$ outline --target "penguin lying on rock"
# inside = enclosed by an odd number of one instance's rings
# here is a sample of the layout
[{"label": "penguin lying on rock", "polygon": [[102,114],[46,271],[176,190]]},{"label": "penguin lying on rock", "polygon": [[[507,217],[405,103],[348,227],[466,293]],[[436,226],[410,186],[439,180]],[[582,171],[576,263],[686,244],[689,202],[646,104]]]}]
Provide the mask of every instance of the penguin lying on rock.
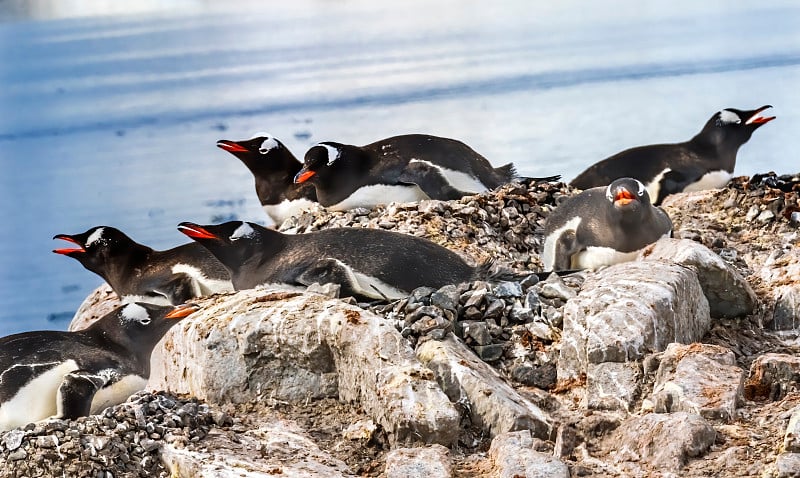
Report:
[{"label": "penguin lying on rock", "polygon": [[[317,199],[322,206],[339,211],[362,207],[371,208],[379,204],[387,204],[391,202],[413,202],[428,199],[451,200],[493,189],[512,181],[518,179],[512,163],[495,169],[487,159],[462,142],[452,139],[421,134],[409,134],[384,139],[361,147],[332,142],[319,143],[308,150],[305,156],[303,167],[294,178],[295,183],[312,183],[316,188]],[[544,178],[530,178],[538,180],[557,180],[559,176]]]},{"label": "penguin lying on rock", "polygon": [[235,290],[249,289],[263,284],[276,283],[307,286],[316,283],[335,283],[341,285],[341,294],[370,299],[396,299],[408,296],[415,288],[426,286],[435,288],[480,279],[505,279],[490,272],[491,263],[485,263],[475,267],[468,264],[456,253],[429,240],[401,233],[365,228],[336,228],[296,235],[286,234],[248,222],[233,221],[217,225],[199,225],[185,221],[178,226],[179,230],[205,247],[229,270]]},{"label": "penguin lying on rock", "polygon": [[564,201],[546,218],[543,260],[545,270],[592,269],[634,259],[639,250],[663,237],[670,237],[672,232],[672,222],[663,210],[651,204],[647,190],[641,182],[632,178],[621,178],[614,181],[608,186],[588,189]]},{"label": "penguin lying on rock", "polygon": [[74,419],[81,416],[98,413],[107,407],[123,402],[132,394],[144,388],[149,377],[151,352],[158,342],[175,323],[199,309],[195,304],[187,304],[176,307],[139,303],[122,305],[83,330],[73,332],[57,331],[32,331],[0,338],[0,430],[7,430],[47,418]]},{"label": "penguin lying on rock", "polygon": [[570,184],[580,189],[605,186],[615,179],[624,176],[635,178],[644,183],[654,204],[659,205],[668,194],[719,188],[725,186],[733,175],[738,149],[749,140],[754,131],[775,118],[762,116],[762,112],[772,106],[766,105],[754,110],[725,109],[714,114],[699,133],[687,142],[672,144],[660,144],[635,147],[616,154],[593,165],[577,176]]},{"label": "penguin lying on rock", "polygon": [[218,147],[236,156],[254,175],[256,192],[262,207],[275,224],[279,226],[288,218],[297,214],[302,210],[317,202],[315,188],[311,183],[295,184],[293,180],[302,167],[302,163],[275,137],[267,133],[256,133],[251,139],[239,141],[221,140],[216,143]]},{"label": "penguin lying on rock", "polygon": [[54,249],[54,253],[65,255],[76,259],[87,269],[101,276],[111,287],[124,303],[139,301],[164,305],[178,305],[192,298],[233,291],[233,287],[226,269],[204,248],[193,242],[163,251],[157,251],[134,241],[118,229],[107,226],[98,226],[76,235],[59,234],[53,237],[77,244],[77,248]]}]

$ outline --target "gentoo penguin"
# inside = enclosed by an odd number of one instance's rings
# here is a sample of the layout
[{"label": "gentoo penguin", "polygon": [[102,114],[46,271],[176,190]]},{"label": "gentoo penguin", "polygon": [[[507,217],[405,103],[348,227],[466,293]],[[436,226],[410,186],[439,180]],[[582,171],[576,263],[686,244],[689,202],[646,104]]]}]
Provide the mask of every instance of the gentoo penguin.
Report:
[{"label": "gentoo penguin", "polygon": [[635,259],[638,250],[662,238],[671,236],[672,222],[664,211],[650,203],[649,194],[642,183],[632,178],[621,178],[614,181],[608,186],[588,189],[564,201],[545,220],[545,236],[543,260],[545,270],[591,269]]},{"label": "gentoo penguin", "polygon": [[749,140],[754,130],[776,118],[772,116],[766,117],[759,114],[772,106],[766,105],[754,110],[745,111],[731,108],[724,109],[714,114],[699,133],[687,142],[672,144],[658,144],[637,147],[620,152],[591,166],[569,183],[579,189],[606,186],[619,177],[632,177],[643,182],[650,196],[658,206],[668,194],[718,188],[725,186],[733,175],[738,148]]},{"label": "gentoo penguin", "polygon": [[178,229],[207,248],[229,269],[235,290],[249,289],[266,283],[277,283],[308,286],[313,283],[336,283],[341,285],[341,294],[374,299],[395,299],[405,297],[414,289],[421,286],[439,288],[445,285],[460,283],[490,276],[488,263],[474,267],[466,263],[458,254],[428,240],[410,235],[376,229],[360,228],[336,228],[296,235],[284,234],[249,222],[233,221],[218,225],[202,225],[186,222],[179,224]]},{"label": "gentoo penguin", "polygon": [[295,215],[316,202],[316,190],[311,183],[297,184],[293,182],[294,176],[300,171],[302,164],[278,139],[267,133],[256,133],[251,139],[241,141],[221,140],[216,143],[218,147],[232,154],[242,161],[254,176],[256,192],[263,209],[276,225],[282,224],[287,218]]},{"label": "gentoo penguin", "polygon": [[101,276],[124,302],[139,301],[164,305],[178,305],[192,298],[234,291],[227,270],[204,248],[195,243],[189,243],[168,250],[158,251],[134,241],[118,229],[107,226],[96,226],[83,233],[74,235],[59,234],[53,237],[77,244],[77,248],[54,249],[54,253],[65,255],[76,259],[87,269]]},{"label": "gentoo penguin", "polygon": [[100,412],[105,408],[123,402],[132,394],[144,388],[149,377],[151,352],[157,343],[175,323],[199,309],[198,305],[186,304],[175,307],[140,303],[124,304],[83,330],[73,332],[57,331],[32,331],[0,338],[0,430],[7,430],[47,418],[71,419]]},{"label": "gentoo penguin", "polygon": [[462,142],[452,139],[420,134],[409,134],[387,138],[362,147],[332,142],[319,143],[308,150],[305,155],[303,167],[294,178],[295,183],[311,182],[316,188],[317,199],[322,206],[335,210],[345,210],[361,207],[371,208],[378,204],[387,204],[391,202],[413,202],[426,199],[450,200],[496,188],[517,178],[513,165],[509,164],[494,169],[488,160]]}]

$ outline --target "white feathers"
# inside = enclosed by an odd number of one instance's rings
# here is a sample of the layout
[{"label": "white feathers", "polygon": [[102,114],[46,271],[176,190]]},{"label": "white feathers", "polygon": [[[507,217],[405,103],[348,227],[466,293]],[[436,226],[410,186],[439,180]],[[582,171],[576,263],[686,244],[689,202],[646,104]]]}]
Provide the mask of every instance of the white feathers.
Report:
[{"label": "white feathers", "polygon": [[331,145],[323,143],[319,143],[318,145],[326,149],[328,157],[327,164],[330,167],[335,161],[339,159],[340,155],[339,149]]},{"label": "white feathers", "polygon": [[186,264],[179,263],[172,267],[172,274],[185,274],[193,279],[193,289],[195,296],[199,297],[211,295],[219,293],[226,293],[234,291],[231,281],[227,280],[209,279],[201,270],[196,267]]},{"label": "white feathers", "polygon": [[724,170],[718,170],[714,171],[711,171],[702,176],[699,180],[686,186],[683,191],[688,192],[722,188],[728,183],[733,176],[733,174]]},{"label": "white feathers", "polygon": [[104,227],[99,227],[94,231],[90,234],[86,241],[85,247],[89,247],[90,246],[101,239],[103,235],[104,231]]},{"label": "white feathers", "polygon": [[661,182],[664,177],[668,172],[672,171],[671,168],[666,168],[653,178],[653,180],[649,182],[646,188],[648,192],[651,202],[654,202],[658,200],[658,196],[660,192]]},{"label": "white feathers", "polygon": [[117,370],[107,369],[99,371],[98,376],[104,379],[106,384],[113,381],[110,385],[105,386],[97,391],[92,400],[90,408],[90,414],[98,414],[106,408],[123,402],[129,398],[132,394],[144,389],[147,384],[147,379],[136,375],[127,375],[120,378]]},{"label": "white feathers", "polygon": [[345,199],[339,203],[329,206],[328,209],[336,211],[344,211],[360,207],[371,208],[379,204],[386,204],[390,202],[407,203],[430,199],[417,185],[399,185],[395,186],[379,184],[361,187]]},{"label": "white feathers", "polygon": [[289,200],[284,200],[278,204],[266,204],[262,206],[267,215],[278,225],[282,224],[286,219],[297,215],[302,211],[311,207],[317,203],[308,199],[300,198],[301,199]]},{"label": "white feathers", "polygon": [[565,233],[569,231],[575,232],[582,221],[582,217],[576,216],[568,221],[568,222],[548,235],[545,241],[542,257],[543,265],[545,271],[552,271],[556,261],[556,245],[560,237]]},{"label": "white feathers", "polygon": [[136,321],[144,325],[150,324],[151,319],[146,309],[140,305],[132,302],[124,307],[121,312],[121,316],[123,323],[132,321]]},{"label": "white feathers", "polygon": [[645,187],[640,181],[636,180],[635,180],[638,186],[638,188],[637,192],[638,196],[642,196],[644,194],[645,188]]},{"label": "white feathers", "polygon": [[741,123],[741,118],[734,112],[726,109],[719,112],[719,120],[721,124],[737,124]]},{"label": "white feathers", "polygon": [[229,240],[234,241],[244,238],[251,237],[255,235],[255,230],[246,222],[242,222],[242,223],[231,235]]},{"label": "white feathers", "polygon": [[[38,375],[32,380],[20,388],[12,398],[0,405],[0,430],[7,430],[33,422],[57,415],[59,411],[57,405],[57,394],[64,377],[68,374],[78,369],[77,363],[73,359],[58,363],[54,363],[52,368]],[[19,366],[41,366],[50,364],[27,364]]]},{"label": "white feathers", "polygon": [[280,144],[275,138],[271,136],[267,136],[263,141],[260,146],[259,151],[262,155],[267,153],[272,150],[279,148]]},{"label": "white feathers", "polygon": [[613,202],[614,200],[614,195],[612,191],[611,184],[609,184],[606,189],[606,193],[605,194],[608,201]]},{"label": "white feathers", "polygon": [[350,284],[353,288],[355,293],[375,299],[382,299],[384,296],[390,300],[394,300],[408,297],[408,293],[402,291],[374,277],[366,275],[357,271],[341,261],[334,259],[347,273]]},{"label": "white feathers", "polygon": [[469,193],[480,193],[488,190],[488,188],[478,179],[466,173],[442,167],[428,161],[416,159],[412,159],[409,163],[423,163],[438,170],[449,184],[457,190]]},{"label": "white feathers", "polygon": [[594,270],[601,267],[634,260],[640,251],[625,252],[621,252],[609,247],[589,246],[585,249],[572,256],[570,268],[575,269],[585,269]]}]

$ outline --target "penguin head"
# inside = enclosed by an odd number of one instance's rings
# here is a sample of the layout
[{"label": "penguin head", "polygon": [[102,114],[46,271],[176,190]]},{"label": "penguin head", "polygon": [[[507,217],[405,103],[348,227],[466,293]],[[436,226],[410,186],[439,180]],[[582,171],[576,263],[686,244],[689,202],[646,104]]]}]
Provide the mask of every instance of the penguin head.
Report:
[{"label": "penguin head", "polygon": [[636,211],[651,205],[649,195],[644,185],[639,181],[633,178],[626,177],[617,179],[610,184],[606,190],[606,197],[613,206],[615,210],[622,211]]},{"label": "penguin head", "polygon": [[73,235],[57,234],[53,238],[67,241],[79,246],[74,248],[64,248],[52,250],[55,253],[68,256],[76,259],[86,268],[98,274],[103,275],[106,264],[115,257],[127,255],[144,246],[138,244],[118,229],[108,226],[96,226],[83,233]]},{"label": "penguin head", "polygon": [[753,110],[741,110],[733,108],[726,108],[714,114],[708,121],[698,137],[718,147],[736,149],[749,140],[755,130],[776,118],[775,116],[762,116],[761,112],[773,106],[765,105]]},{"label": "penguin head", "polygon": [[237,157],[254,173],[268,174],[276,172],[285,172],[292,176],[302,165],[278,139],[268,133],[259,132],[249,139],[237,141],[229,140],[218,140],[217,146]]},{"label": "penguin head", "polygon": [[294,182],[299,183],[310,182],[316,184],[332,179],[334,175],[353,173],[357,171],[359,167],[358,154],[354,154],[356,148],[333,142],[322,142],[312,147],[306,152],[302,169],[295,175]]},{"label": "penguin head", "polygon": [[98,320],[94,327],[102,329],[104,335],[113,341],[125,345],[129,345],[136,350],[144,350],[149,352],[171,327],[184,318],[201,309],[198,305],[189,303],[176,306],[165,306],[139,302],[122,305],[110,313]]},{"label": "penguin head", "polygon": [[232,221],[215,225],[200,225],[189,222],[183,222],[178,225],[178,230],[206,248],[231,272],[239,270],[241,266],[252,259],[256,259],[257,252],[262,249],[271,235],[279,235],[278,231],[272,231],[254,223],[239,221]]}]

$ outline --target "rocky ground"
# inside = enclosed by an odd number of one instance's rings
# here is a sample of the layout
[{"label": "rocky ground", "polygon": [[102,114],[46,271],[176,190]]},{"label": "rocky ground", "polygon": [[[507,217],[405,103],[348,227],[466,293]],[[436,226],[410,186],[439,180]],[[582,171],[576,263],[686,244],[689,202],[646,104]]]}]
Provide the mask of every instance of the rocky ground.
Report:
[{"label": "rocky ground", "polygon": [[[800,476],[800,360],[797,347],[800,269],[797,247],[800,212],[798,177],[770,175],[735,179],[727,189],[671,196],[664,205],[675,223],[675,238],[645,250],[634,263],[540,281],[533,275],[520,282],[481,282],[415,291],[410,298],[392,303],[361,304],[337,298],[335,287],[318,288],[317,293],[258,290],[200,300],[204,310],[173,329],[154,354],[150,388],[163,391],[143,393],[97,417],[32,425],[0,435],[0,476],[428,476],[783,476]],[[475,262],[490,258],[517,270],[540,271],[541,227],[550,208],[575,191],[560,183],[509,185],[497,191],[450,202],[431,201],[341,213],[313,210],[287,222],[281,229],[297,233],[334,226],[379,227],[427,237],[460,252]],[[71,327],[80,327],[116,302],[111,292],[102,288],[87,300]]]}]

